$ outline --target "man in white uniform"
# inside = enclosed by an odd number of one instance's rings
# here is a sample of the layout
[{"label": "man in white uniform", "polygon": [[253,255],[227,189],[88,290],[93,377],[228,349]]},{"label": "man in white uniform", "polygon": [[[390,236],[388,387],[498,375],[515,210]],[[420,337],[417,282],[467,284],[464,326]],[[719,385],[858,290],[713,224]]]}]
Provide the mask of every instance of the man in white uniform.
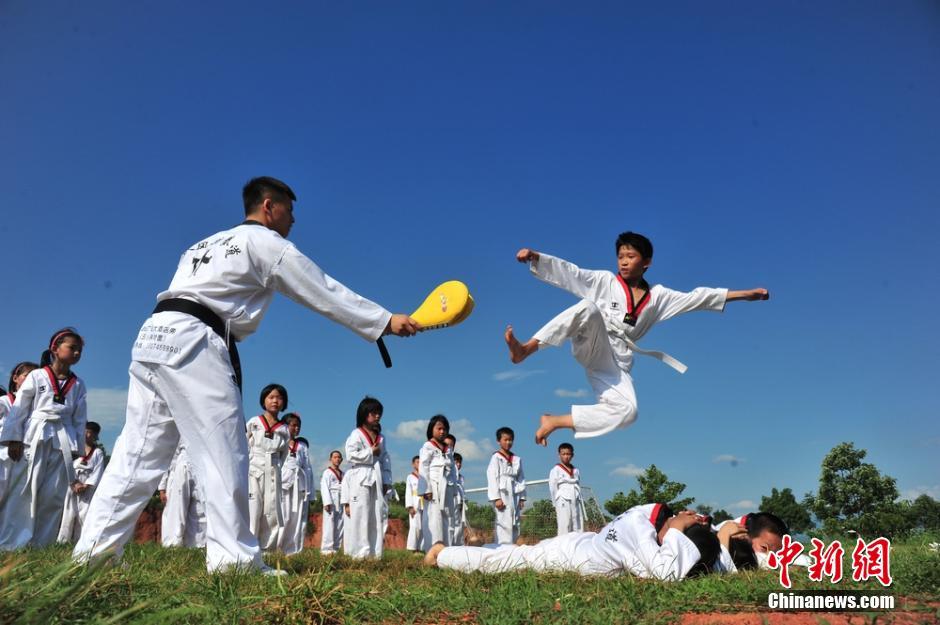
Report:
[{"label": "man in white uniform", "polygon": [[574,405],[568,415],[543,415],[536,436],[536,443],[546,445],[548,436],[557,428],[573,428],[576,438],[600,436],[633,423],[638,415],[637,400],[631,375],[634,352],[655,357],[682,373],[687,367],[667,354],[639,348],[636,344],[655,324],[687,312],[699,310],[723,311],[726,302],[740,300],[756,301],[769,299],[768,291],[762,288],[740,291],[699,287],[688,293],[675,291],[658,284],[650,287],[643,276],[652,261],[653,249],[649,239],[636,233],[624,232],[615,241],[619,272],[582,269],[570,262],[525,247],[515,255],[519,262],[530,263],[530,270],[538,279],[568,291],[582,300],[556,316],[523,344],[515,337],[511,326],[504,332],[512,363],[520,363],[544,346],[558,346],[570,338],[574,357],[584,368],[597,399],[594,405]]},{"label": "man in white uniform", "polygon": [[121,554],[123,546],[132,535],[137,517],[167,468],[180,438],[186,443],[200,485],[213,496],[207,500],[207,568],[213,572],[233,567],[269,570],[262,562],[257,540],[250,532],[248,522],[247,445],[240,389],[240,370],[235,343],[255,332],[276,291],[347,327],[371,342],[386,334],[412,336],[420,326],[407,315],[394,315],[335,281],[285,239],[292,227],[294,192],[280,180],[264,177],[251,180],[243,190],[246,222],[203,239],[184,252],[169,289],[158,295],[157,308],[143,325],[133,347],[126,424],[93,501],[73,556],[78,562],[105,553]]},{"label": "man in white uniform", "polygon": [[679,580],[689,576],[710,572],[719,552],[718,540],[707,525],[701,524],[694,512],[686,511],[674,516],[665,504],[647,504],[632,508],[616,518],[599,532],[575,532],[542,541],[535,545],[506,545],[482,547],[452,547],[436,546],[425,558],[425,564],[466,572],[476,571],[495,573],[524,569],[543,571],[568,571],[586,575],[617,576],[626,572],[638,577],[665,580]]}]

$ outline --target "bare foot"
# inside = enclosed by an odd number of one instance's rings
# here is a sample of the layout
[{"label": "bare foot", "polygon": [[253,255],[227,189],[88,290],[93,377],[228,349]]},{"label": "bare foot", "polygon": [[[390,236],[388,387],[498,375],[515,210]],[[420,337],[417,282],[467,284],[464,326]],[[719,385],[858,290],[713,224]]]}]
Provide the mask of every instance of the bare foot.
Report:
[{"label": "bare foot", "polygon": [[551,422],[551,415],[543,414],[540,419],[540,426],[535,435],[535,441],[538,445],[547,446],[547,437],[554,431],[555,427]]},{"label": "bare foot", "polygon": [[515,364],[520,363],[537,350],[537,341],[531,339],[527,342],[523,344],[514,336],[512,325],[508,325],[504,337],[506,343],[509,348],[511,361]]},{"label": "bare foot", "polygon": [[442,542],[438,542],[431,547],[423,559],[423,564],[426,566],[435,567],[437,564],[437,560],[438,556],[445,546]]}]

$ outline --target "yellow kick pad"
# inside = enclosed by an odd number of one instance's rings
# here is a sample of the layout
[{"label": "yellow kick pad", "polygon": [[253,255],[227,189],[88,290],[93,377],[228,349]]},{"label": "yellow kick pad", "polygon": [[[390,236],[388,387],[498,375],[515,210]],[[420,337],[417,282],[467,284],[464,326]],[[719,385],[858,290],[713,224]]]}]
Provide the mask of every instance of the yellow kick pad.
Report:
[{"label": "yellow kick pad", "polygon": [[422,325],[422,330],[436,329],[455,325],[466,319],[474,308],[474,302],[465,284],[459,281],[454,280],[443,283],[434,289],[421,305],[411,316]]}]

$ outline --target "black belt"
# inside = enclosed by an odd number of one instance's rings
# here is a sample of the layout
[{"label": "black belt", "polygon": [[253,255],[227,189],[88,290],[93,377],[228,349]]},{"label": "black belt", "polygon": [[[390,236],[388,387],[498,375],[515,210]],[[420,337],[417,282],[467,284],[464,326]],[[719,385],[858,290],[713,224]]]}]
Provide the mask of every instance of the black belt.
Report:
[{"label": "black belt", "polygon": [[[217,335],[226,341],[226,330],[224,321],[214,312],[208,308],[196,302],[181,298],[173,298],[158,302],[152,314],[163,312],[180,312],[196,318],[212,329]],[[235,381],[240,391],[242,390],[242,375],[239,356],[235,339],[229,335],[227,345],[232,366],[234,371]]]}]

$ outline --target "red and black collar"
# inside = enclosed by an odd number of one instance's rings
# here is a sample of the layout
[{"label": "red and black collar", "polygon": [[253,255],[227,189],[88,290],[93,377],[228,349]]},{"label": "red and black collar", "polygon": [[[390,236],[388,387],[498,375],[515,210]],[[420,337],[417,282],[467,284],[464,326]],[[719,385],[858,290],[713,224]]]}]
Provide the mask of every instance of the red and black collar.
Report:
[{"label": "red and black collar", "polygon": [[511,464],[513,461],[514,455],[511,451],[505,452],[501,448],[493,453],[498,454],[502,456],[505,460]]},{"label": "red and black collar", "polygon": [[567,473],[569,477],[573,477],[575,468],[572,464],[570,467],[562,463],[558,463],[557,466]]},{"label": "red and black collar", "polygon": [[436,440],[432,438],[428,440],[431,444],[443,453],[446,454],[448,449],[446,445],[442,445]]},{"label": "red and black collar", "polygon": [[77,381],[77,376],[70,371],[67,376],[65,383],[60,386],[59,381],[49,365],[42,368],[46,373],[49,379],[54,394],[53,399],[54,403],[65,404],[65,398]]},{"label": "red and black collar", "polygon": [[380,442],[382,438],[380,434],[376,434],[374,439],[371,432],[365,428],[360,426],[358,429],[362,434],[365,438],[368,444],[373,447]]},{"label": "red and black collar", "polygon": [[645,287],[645,292],[638,302],[634,301],[633,290],[618,273],[617,278],[626,295],[626,302],[627,310],[623,320],[626,323],[631,326],[635,326],[640,314],[650,301],[650,290],[644,280],[642,283]]},{"label": "red and black collar", "polygon": [[343,475],[342,471],[331,466],[327,468],[335,475],[338,480],[338,481],[342,482]]},{"label": "red and black collar", "polygon": [[276,421],[273,426],[269,425],[267,420],[263,414],[258,417],[264,427],[265,433],[266,438],[273,438],[275,431],[279,428],[286,425],[283,421]]}]

